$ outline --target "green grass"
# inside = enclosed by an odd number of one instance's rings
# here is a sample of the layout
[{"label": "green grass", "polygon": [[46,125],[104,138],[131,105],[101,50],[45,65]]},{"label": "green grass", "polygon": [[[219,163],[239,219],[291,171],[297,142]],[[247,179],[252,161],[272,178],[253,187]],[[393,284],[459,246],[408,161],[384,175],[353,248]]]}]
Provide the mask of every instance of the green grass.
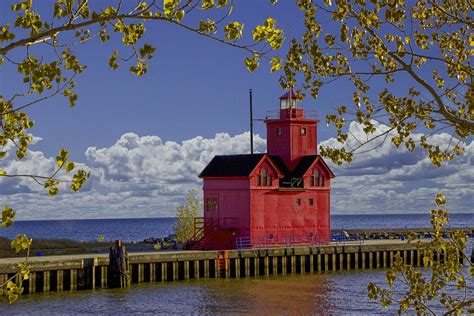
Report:
[{"label": "green grass", "polygon": [[[65,239],[57,240],[34,239],[30,251],[30,256],[36,256],[39,250],[45,255],[75,254],[84,253],[95,253],[93,252],[107,253],[108,249],[111,245],[111,243],[87,242],[79,242]],[[23,252],[16,254],[10,247],[10,242],[12,241],[7,238],[0,237],[0,258],[13,257],[22,257],[26,254]]]}]

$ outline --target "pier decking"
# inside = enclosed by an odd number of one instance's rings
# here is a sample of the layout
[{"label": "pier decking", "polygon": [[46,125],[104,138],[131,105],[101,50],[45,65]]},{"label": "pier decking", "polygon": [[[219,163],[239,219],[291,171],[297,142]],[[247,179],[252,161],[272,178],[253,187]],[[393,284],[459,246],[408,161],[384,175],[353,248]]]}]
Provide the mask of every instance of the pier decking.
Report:
[{"label": "pier decking", "polygon": [[[358,270],[385,268],[393,265],[395,253],[399,253],[406,263],[416,266],[423,264],[421,254],[417,251],[415,243],[397,240],[372,240],[374,241],[335,243],[318,246],[282,248],[266,248],[220,251],[176,251],[129,253],[131,283],[156,282],[170,282],[189,279],[210,278],[235,278],[321,272],[327,271]],[[24,281],[25,294],[38,292],[65,291],[105,288],[109,287],[108,273],[109,259],[108,254],[92,254],[90,255],[75,255],[32,257],[28,260],[31,272],[29,279]],[[0,259],[0,284],[17,273],[17,264],[21,262],[21,258]]]}]

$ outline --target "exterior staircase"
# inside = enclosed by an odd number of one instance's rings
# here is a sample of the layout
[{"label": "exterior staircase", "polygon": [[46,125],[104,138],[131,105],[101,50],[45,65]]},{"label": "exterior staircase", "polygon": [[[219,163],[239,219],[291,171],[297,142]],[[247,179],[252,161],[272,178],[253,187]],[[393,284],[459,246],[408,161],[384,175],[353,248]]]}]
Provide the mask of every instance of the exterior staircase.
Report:
[{"label": "exterior staircase", "polygon": [[208,218],[198,217],[194,219],[194,235],[188,242],[189,249],[194,250],[201,250],[205,249],[209,242],[212,238],[215,232],[225,230],[231,230],[235,229],[235,224],[236,220],[233,218]]}]

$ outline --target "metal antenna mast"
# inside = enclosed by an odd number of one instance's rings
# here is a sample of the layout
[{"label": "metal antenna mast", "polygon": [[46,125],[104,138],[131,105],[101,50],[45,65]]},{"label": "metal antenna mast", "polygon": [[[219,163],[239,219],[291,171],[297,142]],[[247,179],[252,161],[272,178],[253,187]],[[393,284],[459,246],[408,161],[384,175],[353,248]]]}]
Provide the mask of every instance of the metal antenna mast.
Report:
[{"label": "metal antenna mast", "polygon": [[253,112],[252,95],[252,89],[249,89],[249,93],[250,109],[250,151],[252,155],[253,153]]}]

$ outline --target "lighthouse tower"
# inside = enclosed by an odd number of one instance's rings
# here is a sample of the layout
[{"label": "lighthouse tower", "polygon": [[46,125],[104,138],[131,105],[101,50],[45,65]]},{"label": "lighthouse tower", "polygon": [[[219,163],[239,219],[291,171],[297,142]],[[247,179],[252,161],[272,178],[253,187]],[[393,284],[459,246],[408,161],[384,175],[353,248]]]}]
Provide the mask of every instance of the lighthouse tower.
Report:
[{"label": "lighthouse tower", "polygon": [[303,107],[303,99],[295,94],[293,87],[292,89],[280,97],[280,109],[277,118],[265,120],[267,128],[267,154],[274,156],[279,156],[290,170],[293,170],[299,161],[304,156],[317,155],[317,126],[318,120],[306,119]]},{"label": "lighthouse tower", "polygon": [[293,244],[308,245],[327,241],[330,233],[330,196],[331,180],[334,175],[323,159],[317,153],[317,119],[313,119],[303,110],[303,101],[292,89],[280,97],[279,109],[276,115],[268,115],[265,121],[267,129],[267,153],[215,156],[199,176],[203,179],[204,201],[204,216],[195,228],[195,235],[191,242],[191,249],[226,249],[252,247],[270,247]]}]

